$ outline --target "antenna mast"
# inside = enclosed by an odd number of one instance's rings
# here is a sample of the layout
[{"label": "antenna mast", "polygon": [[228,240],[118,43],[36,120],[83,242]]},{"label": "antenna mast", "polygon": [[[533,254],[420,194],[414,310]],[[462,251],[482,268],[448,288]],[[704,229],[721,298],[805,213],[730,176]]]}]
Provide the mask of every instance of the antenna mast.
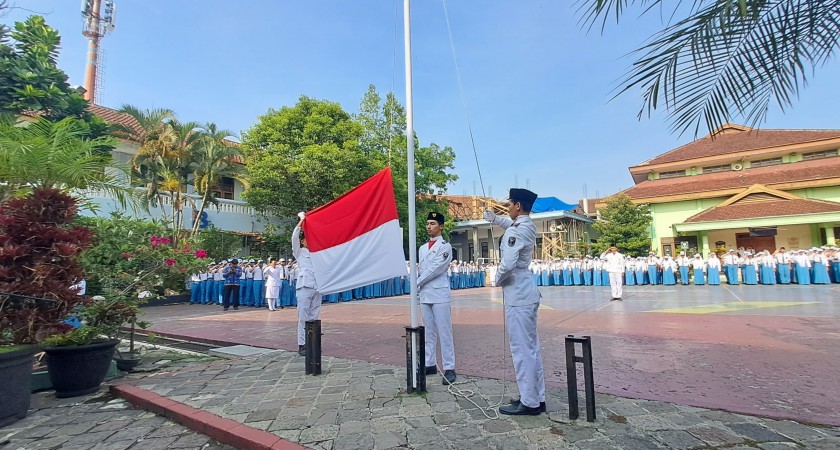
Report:
[{"label": "antenna mast", "polygon": [[112,31],[115,26],[115,5],[113,0],[82,0],[81,9],[84,24],[82,34],[89,39],[84,87],[85,91],[84,98],[92,103],[96,98],[97,77],[99,68],[100,48],[100,40]]}]

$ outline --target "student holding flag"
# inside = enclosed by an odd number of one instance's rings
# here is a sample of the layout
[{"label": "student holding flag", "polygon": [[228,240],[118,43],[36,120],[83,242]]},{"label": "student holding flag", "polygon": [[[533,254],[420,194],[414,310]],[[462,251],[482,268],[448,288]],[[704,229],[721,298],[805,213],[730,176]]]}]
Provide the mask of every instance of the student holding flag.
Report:
[{"label": "student holding flag", "polygon": [[299,269],[296,286],[296,291],[298,314],[298,352],[300,356],[305,356],[305,322],[311,320],[318,320],[321,306],[321,296],[317,290],[317,284],[309,250],[306,246],[305,237],[301,237],[302,226],[305,219],[305,213],[301,211],[298,215],[300,219],[292,234],[291,241],[293,254],[297,262]]}]

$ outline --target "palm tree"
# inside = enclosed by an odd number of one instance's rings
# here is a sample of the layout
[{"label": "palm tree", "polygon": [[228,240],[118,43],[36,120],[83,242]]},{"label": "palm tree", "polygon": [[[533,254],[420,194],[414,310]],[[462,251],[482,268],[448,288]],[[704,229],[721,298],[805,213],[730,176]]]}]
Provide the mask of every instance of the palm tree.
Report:
[{"label": "palm tree", "polygon": [[[140,127],[133,130],[122,128],[126,138],[139,143],[138,151],[132,161],[137,178],[145,185],[147,206],[160,206],[164,220],[170,223],[173,231],[173,244],[177,244],[183,225],[183,212],[185,204],[192,199],[185,194],[194,165],[194,149],[203,133],[197,122],[179,122],[172,111],[167,109],[143,110],[130,105],[124,105],[120,111],[134,117]],[[171,218],[167,217],[163,203],[164,198],[171,199]]]},{"label": "palm tree", "polygon": [[234,178],[247,186],[246,171],[244,166],[237,161],[242,157],[239,147],[228,139],[235,136],[229,130],[218,130],[215,124],[211,123],[204,126],[204,133],[198,145],[196,154],[193,184],[198,194],[202,195],[201,204],[196,216],[191,233],[193,237],[198,233],[200,218],[209,203],[219,206],[217,199],[213,193],[213,189],[218,187],[223,177]]},{"label": "palm tree", "polygon": [[168,122],[175,118],[174,111],[167,109],[141,109],[131,105],[123,105],[119,111],[132,117],[137,121],[138,127],[128,127],[116,124],[115,136],[134,142],[139,145],[138,154],[143,153],[145,161],[138,161],[136,155],[132,162],[135,179],[139,181],[145,189],[142,198],[144,206],[147,210],[151,207],[160,206],[164,222],[169,222],[163,203],[164,192],[160,188],[160,181],[163,177],[163,173],[167,171],[164,160],[150,155],[161,155],[165,153],[165,147],[171,133]]},{"label": "palm tree", "polygon": [[686,18],[668,24],[635,52],[639,56],[617,90],[619,94],[642,88],[644,101],[638,117],[662,106],[666,109],[673,131],[684,132],[693,128],[696,137],[703,123],[711,133],[736,116],[743,118],[752,126],[764,121],[771,101],[775,101],[782,109],[789,106],[807,81],[806,70],[813,70],[829,61],[838,48],[840,37],[840,0],[697,0],[693,2],[673,2],[673,12],[663,11],[666,2],[662,0],[580,0],[579,7],[583,23],[590,27],[599,22],[603,28],[609,18],[614,17],[617,22],[630,6],[644,6],[644,12],[657,11],[667,18],[686,13]]},{"label": "palm tree", "polygon": [[131,199],[130,190],[121,182],[128,169],[114,165],[110,155],[105,155],[98,149],[115,145],[115,140],[111,137],[89,138],[89,129],[80,119],[67,118],[55,123],[43,118],[33,123],[19,123],[14,115],[0,115],[0,201],[16,196],[23,195],[37,188],[56,188],[64,191],[97,190],[110,194],[124,208]]}]

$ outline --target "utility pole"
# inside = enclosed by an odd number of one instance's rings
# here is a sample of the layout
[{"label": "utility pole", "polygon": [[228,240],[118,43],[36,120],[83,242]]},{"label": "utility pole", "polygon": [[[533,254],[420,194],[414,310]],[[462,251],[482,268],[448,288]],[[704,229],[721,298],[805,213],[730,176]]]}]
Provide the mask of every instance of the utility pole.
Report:
[{"label": "utility pole", "polygon": [[89,39],[84,87],[85,91],[84,98],[92,103],[96,98],[97,76],[99,68],[100,48],[100,40],[106,35],[112,31],[115,25],[115,5],[113,0],[82,0],[82,15],[84,19],[83,35]]}]

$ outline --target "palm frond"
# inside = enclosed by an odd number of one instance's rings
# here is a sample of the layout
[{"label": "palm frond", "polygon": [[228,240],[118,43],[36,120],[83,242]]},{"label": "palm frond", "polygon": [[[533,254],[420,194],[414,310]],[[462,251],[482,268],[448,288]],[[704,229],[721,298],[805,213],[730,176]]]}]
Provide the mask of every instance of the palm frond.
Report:
[{"label": "palm frond", "polygon": [[[712,132],[736,118],[743,119],[747,125],[754,126],[764,121],[772,100],[783,110],[792,105],[802,88],[807,84],[808,72],[822,66],[835,55],[840,37],[840,0],[727,0],[705,1],[695,0],[686,18],[667,26],[636,52],[639,56],[617,90],[617,95],[642,89],[643,103],[638,116],[650,115],[656,109],[665,108],[673,131],[680,133],[690,130],[697,136],[703,127]],[[627,6],[660,4],[662,0],[596,0],[585,10],[584,21],[589,23],[608,14],[622,14]]]}]

